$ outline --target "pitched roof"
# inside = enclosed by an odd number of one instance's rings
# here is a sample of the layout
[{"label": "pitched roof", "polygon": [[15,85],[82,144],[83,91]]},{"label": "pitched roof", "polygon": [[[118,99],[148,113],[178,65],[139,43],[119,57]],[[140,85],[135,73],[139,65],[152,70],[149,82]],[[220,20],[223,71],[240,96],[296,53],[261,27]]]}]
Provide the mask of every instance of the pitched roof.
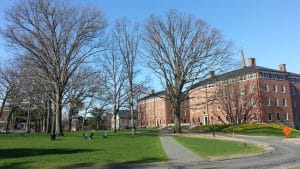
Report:
[{"label": "pitched roof", "polygon": [[145,100],[150,98],[160,96],[167,93],[166,92],[164,89],[163,91],[155,92],[157,93],[152,93],[149,95],[142,98],[137,101],[140,101]]},{"label": "pitched roof", "polygon": [[289,75],[300,76],[299,74],[288,72],[283,72],[279,70],[269,68],[258,66],[250,66],[252,67],[247,66],[246,67],[238,69],[228,72],[227,72],[223,74],[213,76],[212,78],[206,79],[195,84],[191,86],[190,87],[188,90],[191,90],[203,85],[214,83],[214,82],[224,80],[235,77],[239,75],[245,75],[250,73],[254,73],[258,71],[265,71],[279,73],[284,73],[287,75]]}]

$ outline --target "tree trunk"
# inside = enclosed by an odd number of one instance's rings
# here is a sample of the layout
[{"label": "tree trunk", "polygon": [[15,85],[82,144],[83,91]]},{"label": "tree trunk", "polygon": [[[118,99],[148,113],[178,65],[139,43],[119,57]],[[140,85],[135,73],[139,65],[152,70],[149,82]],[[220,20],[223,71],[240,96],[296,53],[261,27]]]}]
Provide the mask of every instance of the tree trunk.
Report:
[{"label": "tree trunk", "polygon": [[69,116],[68,124],[69,122],[68,126],[69,124],[68,131],[71,132],[72,128],[72,118],[73,117]]},{"label": "tree trunk", "polygon": [[15,110],[14,106],[13,106],[7,118],[7,122],[5,127],[5,131],[7,134],[9,127],[9,123],[10,125],[12,115]]},{"label": "tree trunk", "polygon": [[56,103],[55,108],[55,118],[56,116],[55,121],[56,119],[55,126],[56,124],[55,129],[56,133],[54,134],[57,134],[59,136],[63,136],[64,134],[63,135],[62,119],[62,92],[59,90],[58,90],[59,92],[55,94],[55,99]]},{"label": "tree trunk", "polygon": [[56,114],[52,113],[51,126],[51,133],[54,134],[55,134],[56,129],[55,120],[55,115]]},{"label": "tree trunk", "polygon": [[8,91],[7,93],[6,91],[5,96],[2,101],[1,109],[0,114],[0,120],[3,113],[6,101],[8,96]]},{"label": "tree trunk", "polygon": [[116,126],[117,128],[117,115],[114,111],[114,130],[115,134],[117,131]]},{"label": "tree trunk", "polygon": [[180,114],[180,101],[178,100],[177,99],[174,105],[173,103],[173,109],[175,116],[175,132],[177,133],[181,133],[181,129]]},{"label": "tree trunk", "polygon": [[53,116],[51,112],[51,103],[49,99],[47,109],[47,126],[46,127],[47,133],[51,133],[52,132],[51,128],[52,130],[52,116]]},{"label": "tree trunk", "polygon": [[97,126],[96,128],[98,132],[99,128],[99,120],[97,120],[97,124],[96,122]]},{"label": "tree trunk", "polygon": [[130,106],[131,120],[132,134],[135,135],[135,130],[134,121],[134,117],[133,102],[133,95],[131,92],[130,102]]},{"label": "tree trunk", "polygon": [[30,124],[31,126],[31,105],[29,105],[27,112],[26,128],[26,133],[30,133],[31,128]]}]

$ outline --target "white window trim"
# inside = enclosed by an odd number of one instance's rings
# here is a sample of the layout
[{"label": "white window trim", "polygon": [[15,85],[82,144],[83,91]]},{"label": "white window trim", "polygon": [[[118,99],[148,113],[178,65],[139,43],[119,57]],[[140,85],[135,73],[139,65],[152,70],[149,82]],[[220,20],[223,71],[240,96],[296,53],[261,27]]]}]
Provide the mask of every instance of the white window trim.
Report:
[{"label": "white window trim", "polygon": [[[272,121],[272,112],[271,114],[269,111],[268,116],[268,121]],[[269,118],[270,116],[271,118],[271,119]]]},{"label": "white window trim", "polygon": [[284,97],[283,100],[285,101],[281,103],[285,103],[283,105],[283,107],[287,107],[287,101]]},{"label": "white window trim", "polygon": [[286,90],[285,85],[282,85],[282,91],[281,89],[282,93],[286,93]]},{"label": "white window trim", "polygon": [[268,98],[268,102],[267,106],[271,106],[271,98]]},{"label": "white window trim", "polygon": [[[276,121],[280,121],[281,120],[280,116],[280,112],[276,112]],[[279,114],[279,119],[277,118],[278,116]]]},{"label": "white window trim", "polygon": [[[269,85],[268,84],[265,84],[265,86],[266,88],[264,88],[264,90],[265,92],[269,92]],[[265,89],[266,89],[266,90]]]},{"label": "white window trim", "polygon": [[[278,89],[277,84],[274,84],[273,89],[274,92],[278,92]],[[275,87],[275,88],[274,89],[274,87]]]}]

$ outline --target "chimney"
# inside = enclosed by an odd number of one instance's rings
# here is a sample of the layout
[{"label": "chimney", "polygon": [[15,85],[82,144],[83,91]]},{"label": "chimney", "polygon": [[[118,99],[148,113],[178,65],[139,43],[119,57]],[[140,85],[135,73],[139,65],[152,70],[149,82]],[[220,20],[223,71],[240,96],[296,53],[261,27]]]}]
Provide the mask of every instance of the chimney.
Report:
[{"label": "chimney", "polygon": [[286,72],[286,64],[280,64],[279,66],[279,70],[283,72]]},{"label": "chimney", "polygon": [[154,94],[155,92],[155,90],[153,89],[151,89],[151,94]]},{"label": "chimney", "polygon": [[248,65],[249,67],[256,66],[256,62],[255,58],[248,58]]},{"label": "chimney", "polygon": [[215,76],[215,71],[210,71],[208,74],[208,78],[211,78]]}]

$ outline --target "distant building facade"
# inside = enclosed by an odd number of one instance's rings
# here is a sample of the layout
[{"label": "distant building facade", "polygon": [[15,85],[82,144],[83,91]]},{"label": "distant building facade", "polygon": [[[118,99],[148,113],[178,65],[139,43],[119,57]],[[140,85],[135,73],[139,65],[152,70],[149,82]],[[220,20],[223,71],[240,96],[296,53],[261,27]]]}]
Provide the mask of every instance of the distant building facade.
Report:
[{"label": "distant building facade", "polygon": [[[168,125],[169,124],[173,124],[175,120],[173,115],[172,112],[172,107],[169,100],[167,99],[166,98],[166,92],[164,91],[160,91],[162,92],[153,93],[139,100],[138,105],[138,118],[139,126],[142,127],[164,127]],[[184,124],[189,123],[190,119],[189,114],[189,109],[185,106],[186,101],[181,107],[181,123]]]},{"label": "distant building facade", "polygon": [[[119,111],[116,117],[116,130],[125,129],[127,129],[132,128],[131,121],[131,115],[130,110],[119,110]],[[115,122],[114,115],[112,115],[111,118],[111,130],[114,130],[115,126]],[[137,125],[137,114],[136,116],[137,112],[135,110],[134,112],[134,127],[138,126]]]},{"label": "distant building facade", "polygon": [[[255,58],[248,58],[248,66],[244,66],[239,69],[226,73],[220,75],[216,75],[211,71],[209,78],[190,87],[188,91],[189,98],[185,104],[186,108],[182,110],[183,116],[188,115],[189,119],[184,121],[192,125],[222,124],[243,123],[278,123],[293,127],[300,127],[300,75],[295,73],[287,72],[285,64],[281,64],[278,70],[257,66],[256,67]],[[170,103],[161,97],[164,93],[154,93],[144,98],[139,101],[139,115],[140,126],[157,126],[162,119],[162,125],[167,125],[171,123],[171,108]]]},{"label": "distant building facade", "polygon": [[[0,120],[0,132],[3,132],[6,126],[8,117],[9,115],[9,109],[5,107],[2,113]],[[9,125],[9,129],[11,129],[11,125]]]}]

